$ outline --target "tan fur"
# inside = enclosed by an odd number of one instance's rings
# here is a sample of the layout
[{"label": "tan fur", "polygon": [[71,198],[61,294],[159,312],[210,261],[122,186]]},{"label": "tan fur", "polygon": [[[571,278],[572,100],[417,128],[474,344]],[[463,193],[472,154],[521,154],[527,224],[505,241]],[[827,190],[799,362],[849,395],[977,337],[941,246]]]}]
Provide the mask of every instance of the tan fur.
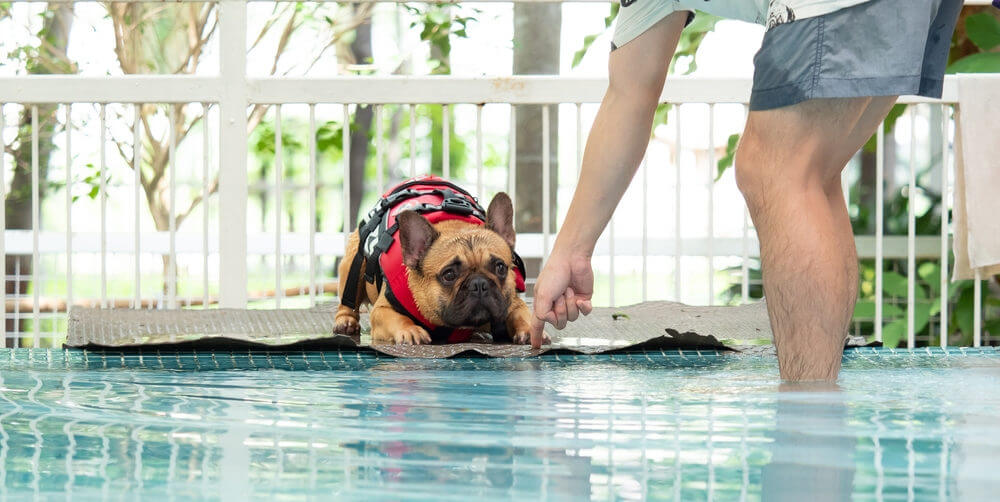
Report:
[{"label": "tan fur", "polygon": [[[510,301],[507,323],[508,333],[515,343],[529,343],[533,315],[523,300],[517,295],[512,253],[509,244],[496,233],[483,227],[456,220],[449,220],[432,225],[440,235],[427,252],[421,263],[422,274],[408,269],[408,282],[418,308],[425,317],[436,325],[443,325],[438,307],[452,303],[456,293],[441,285],[437,278],[438,273],[457,258],[464,264],[462,276],[455,282],[461,282],[464,277],[477,271],[483,273],[497,284]],[[382,291],[378,291],[375,285],[364,283],[356,293],[360,304],[372,304],[370,317],[372,328],[372,340],[374,344],[419,344],[432,342],[429,334],[408,317],[395,311]],[[352,335],[359,333],[358,312],[341,304],[336,314],[334,332]],[[339,267],[339,293],[343,298],[345,284],[354,255],[358,252],[359,236],[356,230],[349,238],[345,256]],[[489,269],[492,256],[499,257],[510,269],[502,283]],[[471,328],[484,329],[480,326]]]}]

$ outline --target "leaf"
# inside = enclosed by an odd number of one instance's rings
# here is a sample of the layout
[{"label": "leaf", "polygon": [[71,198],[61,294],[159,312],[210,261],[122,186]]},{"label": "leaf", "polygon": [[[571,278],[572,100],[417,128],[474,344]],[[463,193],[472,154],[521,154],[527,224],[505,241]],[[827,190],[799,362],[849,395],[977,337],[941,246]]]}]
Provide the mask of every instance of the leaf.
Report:
[{"label": "leaf", "polygon": [[980,53],[968,55],[954,62],[948,66],[946,71],[948,74],[965,73],[996,73],[1000,72],[1000,53],[993,52],[987,53]]},{"label": "leaf", "polygon": [[583,44],[582,48],[575,52],[574,55],[571,67],[573,68],[577,67],[584,57],[588,51],[591,46],[598,36],[598,34],[593,34],[584,37]]},{"label": "leaf", "polygon": [[[857,302],[854,309],[854,316],[855,320],[870,320],[875,318],[875,309],[876,305],[874,301],[863,300]],[[883,302],[883,319],[888,318],[894,318],[904,314],[905,312],[895,304]]]},{"label": "leaf", "polygon": [[974,319],[974,293],[972,288],[965,288],[961,293],[956,302],[953,310],[951,326],[957,326],[962,335],[962,343],[970,345],[973,337]]},{"label": "leaf", "polygon": [[[888,271],[883,274],[883,288],[885,293],[891,296],[906,298],[908,297],[908,282],[906,277],[896,272]],[[915,287],[914,292],[915,298],[921,299],[926,298],[925,291],[920,287]]]},{"label": "leaf", "polygon": [[666,124],[669,111],[671,108],[671,104],[667,103],[660,103],[657,107],[654,113],[653,126],[654,131],[657,125]]},{"label": "leaf", "polygon": [[995,17],[985,12],[967,16],[965,23],[966,30],[969,40],[983,51],[988,51],[1000,45],[1000,21]]},{"label": "leaf", "polygon": [[[885,326],[882,332],[883,340],[883,344],[889,347],[897,347],[901,341],[906,340],[907,334],[907,318],[903,317],[892,322]],[[914,326],[913,330],[915,334],[919,333],[926,328],[930,317],[930,304],[914,304]]]},{"label": "leaf", "polygon": [[941,270],[939,264],[935,262],[927,262],[920,264],[917,268],[918,277],[919,276],[929,288],[932,295],[938,295],[940,290],[940,272]]},{"label": "leaf", "polygon": [[719,180],[727,169],[733,165],[736,152],[740,138],[740,134],[732,134],[728,139],[726,149],[726,154],[718,161],[717,170],[717,174],[715,178],[715,182]]}]

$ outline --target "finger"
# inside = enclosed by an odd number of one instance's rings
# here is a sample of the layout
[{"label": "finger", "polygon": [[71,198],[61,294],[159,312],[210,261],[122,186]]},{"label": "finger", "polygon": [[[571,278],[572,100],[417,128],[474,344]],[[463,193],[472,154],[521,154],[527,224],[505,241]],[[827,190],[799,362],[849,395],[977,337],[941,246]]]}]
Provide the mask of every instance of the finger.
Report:
[{"label": "finger", "polygon": [[575,294],[572,288],[568,288],[564,296],[565,302],[567,309],[567,320],[570,322],[576,321],[579,315],[579,308],[576,299]]},{"label": "finger", "polygon": [[593,309],[591,301],[587,300],[581,300],[577,299],[577,305],[581,313],[585,315],[589,315]]},{"label": "finger", "polygon": [[536,283],[534,293],[533,308],[535,317],[541,320],[545,320],[548,314],[551,312],[553,304],[553,299],[551,294],[546,289],[544,285]]},{"label": "finger", "polygon": [[555,301],[555,307],[554,311],[556,316],[556,323],[554,323],[555,327],[560,330],[566,327],[567,319],[567,307],[565,299],[562,295]]},{"label": "finger", "polygon": [[544,333],[544,321],[536,318],[532,321],[531,340],[531,344],[533,348],[540,348],[545,338],[547,338]]}]

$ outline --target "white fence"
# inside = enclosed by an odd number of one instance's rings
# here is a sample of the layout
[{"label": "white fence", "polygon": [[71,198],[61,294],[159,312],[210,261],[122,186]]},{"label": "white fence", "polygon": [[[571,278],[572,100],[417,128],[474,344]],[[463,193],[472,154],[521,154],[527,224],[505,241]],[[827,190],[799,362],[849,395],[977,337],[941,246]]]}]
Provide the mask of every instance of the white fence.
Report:
[{"label": "white fence", "polygon": [[[242,0],[219,0],[220,73],[215,76],[124,76],[120,77],[28,76],[0,78],[0,104],[12,111],[20,105],[32,115],[32,230],[8,230],[0,217],[0,253],[32,255],[31,282],[37,286],[45,257],[65,255],[65,295],[42,297],[36,286],[28,299],[4,293],[8,320],[29,318],[25,308],[31,308],[33,345],[60,339],[57,331],[42,333],[39,326],[46,310],[58,311],[75,304],[152,308],[217,303],[220,307],[243,308],[249,304],[248,256],[273,256],[276,303],[286,293],[281,264],[283,256],[307,257],[310,303],[334,282],[319,280],[325,272],[317,268],[317,254],[336,255],[343,253],[344,233],[317,229],[313,217],[305,230],[288,231],[280,210],[275,210],[271,232],[248,232],[248,154],[247,107],[256,104],[275,105],[275,174],[272,197],[275,209],[283,205],[281,112],[291,106],[306,106],[309,131],[317,131],[317,107],[333,108],[348,123],[358,104],[374,104],[375,124],[383,108],[401,106],[414,118],[416,105],[475,106],[475,192],[483,196],[488,192],[484,175],[483,111],[497,107],[509,110],[511,125],[519,105],[547,105],[543,109],[543,149],[548,153],[551,112],[575,120],[575,164],[579,166],[586,133],[584,108],[600,101],[608,83],[603,79],[522,76],[490,78],[424,77],[254,78],[247,75],[247,6]],[[614,221],[597,246],[598,260],[608,259],[608,303],[616,305],[615,276],[619,256],[635,257],[641,265],[641,299],[647,300],[649,259],[673,260],[674,299],[681,299],[681,285],[690,278],[682,257],[704,257],[709,279],[705,304],[715,300],[716,258],[728,257],[741,263],[741,299],[749,301],[749,268],[759,248],[745,213],[724,215],[743,220],[742,236],[716,237],[715,171],[717,146],[725,146],[714,137],[715,107],[748,102],[749,80],[671,77],[662,93],[662,103],[708,105],[709,129],[704,166],[704,210],[681,205],[683,186],[679,170],[685,127],[680,112],[673,113],[675,163],[658,167],[677,172],[672,192],[656,198],[673,198],[673,213],[666,218],[649,214],[648,165],[642,168],[636,181],[642,193],[641,234],[616,236]],[[148,103],[187,103],[206,107],[207,124],[202,128],[201,197],[215,198],[211,179],[218,172],[216,220],[204,209],[201,235],[184,234],[180,239],[173,223],[167,233],[142,229],[140,211],[125,216],[106,214],[109,189],[105,184],[107,130],[130,123],[133,138],[141,137],[138,106]],[[74,213],[71,189],[66,189],[66,225],[64,233],[40,228],[37,105],[60,102],[65,127],[66,186],[73,184],[72,170],[79,168],[73,154],[73,115],[83,107],[100,115],[99,208],[99,231],[76,231],[73,223],[85,217]],[[860,257],[875,259],[877,299],[882,297],[882,262],[890,258],[907,259],[909,283],[907,302],[908,346],[914,346],[915,265],[918,259],[938,258],[942,270],[948,270],[949,225],[941,225],[940,236],[916,236],[914,204],[910,204],[907,236],[886,236],[883,226],[884,134],[878,134],[876,234],[856,236]],[[902,97],[901,102],[941,108],[941,191],[944,215],[948,209],[952,126],[949,106],[957,101],[957,77],[948,76],[942,101]],[[108,298],[107,260],[130,255],[135,265],[132,279],[134,294],[130,300]],[[158,255],[170,256],[162,301],[143,301],[141,263]],[[178,299],[177,255],[200,256],[202,292],[201,299]],[[541,258],[547,255],[556,228],[549,228],[548,186],[542,189],[545,227],[542,233],[520,235],[518,247],[523,256]],[[100,269],[100,292],[81,302],[81,283],[73,264],[75,255],[98,255],[83,266]],[[317,163],[315,134],[308,134],[308,214],[316,213]],[[680,231],[692,212],[708,212],[704,237],[685,237]],[[377,188],[388,183],[383,164],[384,146],[378,133],[375,142]],[[981,343],[980,281],[975,281],[975,346]],[[909,193],[915,188],[916,128],[911,126]],[[171,142],[169,198],[176,201],[176,142]],[[134,169],[131,190],[135,209],[141,207],[141,171]],[[515,190],[516,155],[510,154],[507,161],[506,190]],[[350,141],[343,141],[343,184],[350,182]],[[415,127],[410,127],[410,174],[416,174]],[[880,338],[883,322],[882,301],[875,301],[875,335]],[[666,227],[672,221],[672,237],[651,236],[650,225]],[[948,301],[941,301],[940,332],[948,333]],[[941,273],[939,297],[948,299],[947,273]],[[448,113],[444,113],[443,148],[448,149]],[[543,154],[543,180],[548,183],[549,155]],[[343,189],[342,205],[350,208],[350,190]],[[21,335],[8,332],[5,339],[16,345]],[[218,297],[210,293],[210,275],[218,289]],[[19,276],[16,270],[6,269],[8,279]],[[348,228],[349,214],[343,210],[344,228]],[[442,170],[449,172],[447,149]],[[139,144],[132,159],[143,155]],[[0,166],[8,167],[0,149]],[[738,197],[733,188],[725,197]],[[171,201],[171,223],[176,215]]]}]

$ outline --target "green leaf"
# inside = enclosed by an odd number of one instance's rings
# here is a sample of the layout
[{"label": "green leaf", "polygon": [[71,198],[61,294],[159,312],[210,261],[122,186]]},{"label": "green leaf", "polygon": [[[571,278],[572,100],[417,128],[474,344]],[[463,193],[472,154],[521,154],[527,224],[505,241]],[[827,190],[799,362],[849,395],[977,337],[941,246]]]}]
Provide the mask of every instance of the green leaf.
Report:
[{"label": "green leaf", "polygon": [[1000,21],[995,17],[985,12],[971,15],[966,18],[966,31],[969,38],[977,47],[984,51],[988,51],[1000,45]]},{"label": "green leaf", "polygon": [[[889,347],[897,347],[902,341],[906,340],[907,334],[907,318],[903,317],[892,322],[885,326],[882,332],[883,340],[883,344]],[[930,317],[930,304],[914,304],[914,333],[919,333],[926,328]]]},{"label": "green leaf", "polygon": [[[875,318],[875,309],[876,305],[874,301],[864,300],[856,302],[854,312],[854,316],[855,320],[870,320]],[[883,302],[883,318],[894,318],[903,315],[906,311],[891,303]]]},{"label": "green leaf", "polygon": [[740,138],[740,134],[732,134],[727,140],[726,154],[718,161],[717,168],[717,174],[715,178],[715,182],[719,180],[727,169],[733,165],[736,152]]},{"label": "green leaf", "polygon": [[920,278],[924,281],[931,291],[932,295],[938,295],[940,290],[940,274],[941,270],[939,264],[935,262],[926,262],[921,264],[917,267],[917,271]]},{"label": "green leaf", "polygon": [[[887,295],[903,298],[908,297],[908,282],[906,277],[896,272],[888,271],[883,274],[883,283],[884,291]],[[915,299],[926,299],[926,293],[923,288],[918,285],[914,288]]]},{"label": "green leaf", "polygon": [[993,52],[987,53],[979,53],[966,56],[954,62],[947,67],[947,74],[966,73],[996,73],[1000,72],[1000,53]]},{"label": "green leaf", "polygon": [[598,34],[592,34],[584,37],[583,45],[581,49],[575,52],[574,55],[571,67],[573,68],[577,67],[584,57],[588,51],[594,41],[598,36]]},{"label": "green leaf", "polygon": [[654,131],[657,125],[666,124],[669,111],[671,109],[671,105],[668,103],[660,103],[657,107],[654,113],[653,126]]}]

